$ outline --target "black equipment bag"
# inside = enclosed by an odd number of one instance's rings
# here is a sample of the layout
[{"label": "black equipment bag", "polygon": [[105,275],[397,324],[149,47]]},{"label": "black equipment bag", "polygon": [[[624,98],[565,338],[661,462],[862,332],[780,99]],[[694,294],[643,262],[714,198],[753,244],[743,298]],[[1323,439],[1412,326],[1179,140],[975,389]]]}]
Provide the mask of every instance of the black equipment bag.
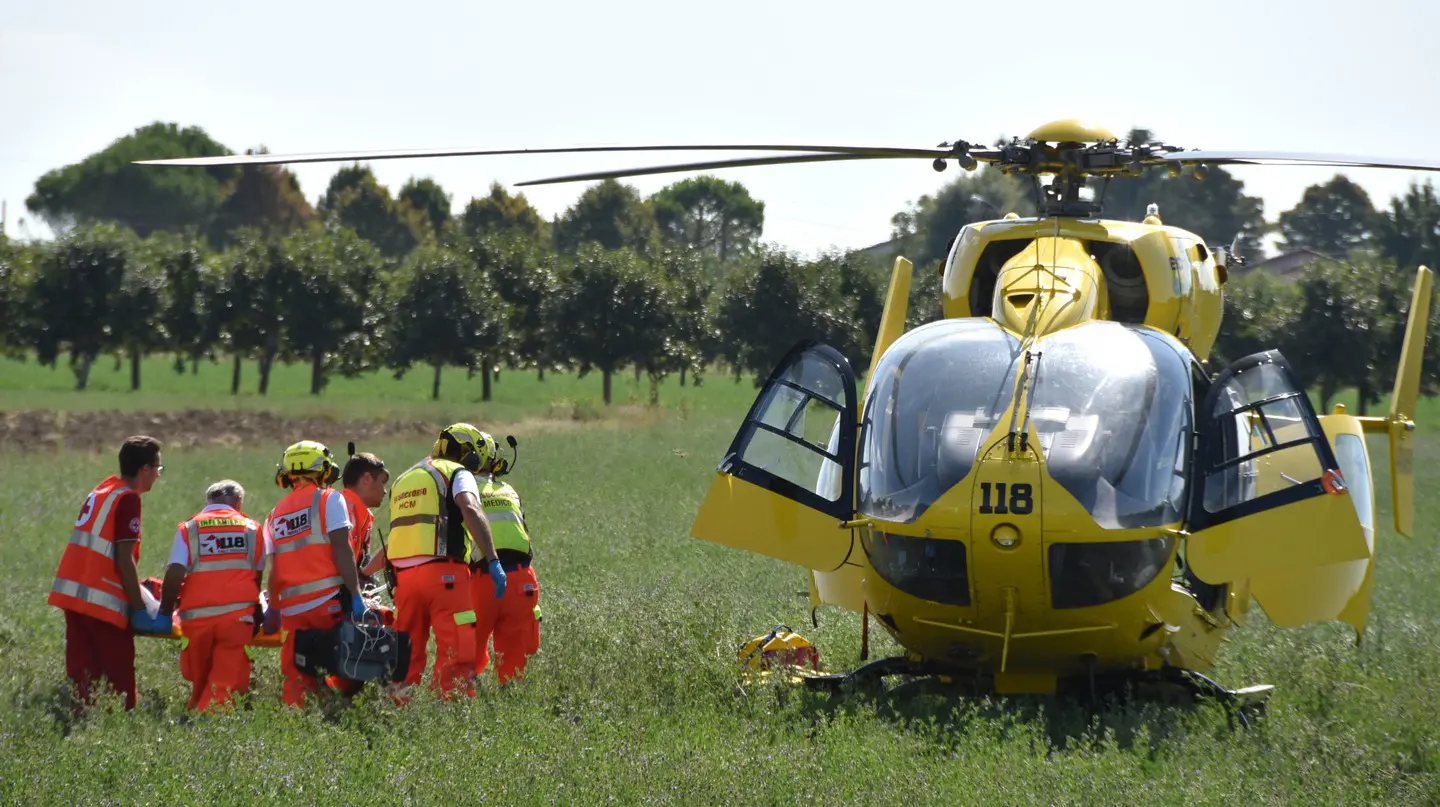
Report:
[{"label": "black equipment bag", "polygon": [[318,677],[333,674],[350,680],[392,682],[403,681],[408,673],[411,648],[410,638],[407,633],[380,625],[378,613],[366,612],[375,619],[356,622],[346,620],[329,629],[306,629],[295,631],[295,662],[298,669],[306,674]]}]

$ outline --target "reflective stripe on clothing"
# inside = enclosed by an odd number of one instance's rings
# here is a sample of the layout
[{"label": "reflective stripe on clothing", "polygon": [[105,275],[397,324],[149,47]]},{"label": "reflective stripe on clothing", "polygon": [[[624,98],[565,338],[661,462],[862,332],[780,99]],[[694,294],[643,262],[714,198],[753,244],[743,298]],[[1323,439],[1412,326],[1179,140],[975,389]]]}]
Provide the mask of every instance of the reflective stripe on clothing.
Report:
[{"label": "reflective stripe on clothing", "polygon": [[387,554],[391,562],[402,568],[424,562],[429,558],[446,557],[463,562],[470,560],[472,548],[471,538],[454,508],[455,480],[470,476],[459,464],[450,460],[427,458],[408,469],[398,477],[392,488],[389,511],[390,531]]},{"label": "reflective stripe on clothing", "polygon": [[266,520],[267,550],[274,555],[270,589],[276,592],[281,614],[299,614],[333,597],[343,584],[329,536],[332,531],[349,528],[349,518],[342,493],[304,481],[277,505]]},{"label": "reflective stripe on clothing", "polygon": [[[63,551],[47,603],[63,609],[85,615],[122,629],[128,626],[129,597],[117,579],[114,508],[119,499],[132,491],[120,478],[112,475],[98,485],[88,496]],[[139,543],[130,548],[132,558],[138,559]]]},{"label": "reflective stripe on clothing", "polygon": [[98,589],[88,587],[71,580],[56,579],[52,586],[52,593],[70,597],[114,612],[125,618],[128,611],[128,601],[122,598]]},{"label": "reflective stripe on clothing", "polygon": [[178,533],[187,545],[187,574],[180,590],[178,618],[183,622],[230,615],[248,616],[260,602],[256,568],[262,556],[257,524],[235,508],[225,505],[211,505],[179,526]]},{"label": "reflective stripe on clothing", "polygon": [[182,621],[218,616],[243,611],[248,612],[253,611],[258,602],[251,601],[189,609],[179,612],[178,617]]},{"label": "reflective stripe on clothing", "polygon": [[480,498],[484,515],[490,525],[496,551],[508,550],[527,555],[531,554],[531,542],[526,527],[517,492],[509,484],[485,477],[480,487]]}]

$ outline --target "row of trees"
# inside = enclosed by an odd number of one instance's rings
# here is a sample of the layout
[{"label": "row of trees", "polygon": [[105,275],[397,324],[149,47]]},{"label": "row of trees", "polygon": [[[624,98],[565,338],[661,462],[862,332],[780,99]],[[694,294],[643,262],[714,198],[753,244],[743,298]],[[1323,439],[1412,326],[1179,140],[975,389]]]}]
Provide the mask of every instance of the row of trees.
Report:
[{"label": "row of trees", "polygon": [[467,366],[482,373],[483,398],[490,398],[490,368],[502,364],[536,369],[565,368],[601,373],[608,403],[613,373],[631,365],[657,382],[672,372],[687,377],[720,360],[740,371],[767,372],[787,347],[802,336],[819,336],[862,363],[878,323],[883,273],[857,255],[832,254],[808,261],[780,250],[760,249],[732,265],[723,285],[714,283],[712,262],[695,250],[617,248],[585,241],[572,254],[550,251],[523,232],[505,230],[474,237],[459,235],[419,247],[395,261],[348,228],[308,227],[288,235],[267,237],[257,230],[236,231],[225,249],[211,252],[202,240],[156,231],[145,239],[114,224],[79,226],[52,242],[0,243],[0,342],[11,356],[32,352],[47,365],[67,356],[79,389],[85,389],[93,363],[105,354],[129,357],[132,388],[141,388],[141,357],[160,352],[174,354],[176,372],[196,371],[200,360],[225,355],[233,361],[232,392],[240,391],[242,359],[258,361],[258,392],[265,395],[275,362],[307,362],[312,368],[311,392],[319,394],[333,374],[351,375],[388,368],[399,376],[416,367],[432,368],[437,398],[443,366]]}]

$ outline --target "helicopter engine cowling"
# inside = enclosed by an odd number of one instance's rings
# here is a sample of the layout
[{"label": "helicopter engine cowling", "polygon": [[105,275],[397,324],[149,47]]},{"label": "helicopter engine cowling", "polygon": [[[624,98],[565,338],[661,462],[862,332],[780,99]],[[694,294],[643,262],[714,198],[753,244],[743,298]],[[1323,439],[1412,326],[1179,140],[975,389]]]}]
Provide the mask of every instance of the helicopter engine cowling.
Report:
[{"label": "helicopter engine cowling", "polygon": [[993,317],[1005,327],[1018,333],[1048,333],[1089,320],[1109,318],[1109,308],[1103,274],[1083,243],[1071,238],[1042,237],[1036,239],[1004,264],[997,278],[992,306]]}]

